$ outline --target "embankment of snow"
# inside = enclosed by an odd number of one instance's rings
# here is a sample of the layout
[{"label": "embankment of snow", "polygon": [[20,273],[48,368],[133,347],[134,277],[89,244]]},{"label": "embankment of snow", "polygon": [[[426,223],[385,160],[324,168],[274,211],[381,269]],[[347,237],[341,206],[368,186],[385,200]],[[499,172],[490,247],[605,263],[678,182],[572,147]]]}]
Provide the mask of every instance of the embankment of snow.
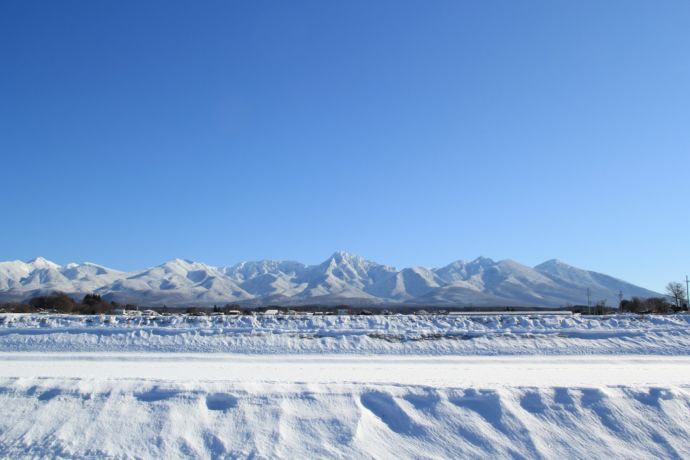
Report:
[{"label": "embankment of snow", "polygon": [[0,351],[125,351],[265,353],[325,353],[501,355],[528,354],[639,354],[690,355],[690,315],[646,316],[639,315],[585,316],[530,315],[464,316],[433,315],[355,316],[222,316],[200,317],[180,315],[153,317],[5,314],[0,316]]},{"label": "embankment of snow", "polygon": [[684,458],[690,457],[690,390],[686,387],[648,388],[613,387],[583,388],[432,388],[428,387],[355,384],[286,384],[207,382],[161,382],[136,380],[0,379],[0,457],[12,457],[243,458]]}]

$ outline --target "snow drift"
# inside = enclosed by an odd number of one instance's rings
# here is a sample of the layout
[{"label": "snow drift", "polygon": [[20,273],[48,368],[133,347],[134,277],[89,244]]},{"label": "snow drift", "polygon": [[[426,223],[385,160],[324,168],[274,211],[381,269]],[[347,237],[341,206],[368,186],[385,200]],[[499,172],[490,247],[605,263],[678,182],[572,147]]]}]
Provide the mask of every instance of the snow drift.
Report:
[{"label": "snow drift", "polygon": [[324,353],[441,354],[475,355],[518,354],[663,354],[690,355],[690,315],[623,315],[601,316],[515,315],[485,315],[455,316],[451,315],[331,316],[288,315],[284,316],[198,316],[177,315],[152,317],[11,314],[0,315],[0,351],[168,351],[258,353]]},{"label": "snow drift", "polygon": [[621,315],[603,317],[539,315],[403,316],[183,316],[144,317],[0,314],[0,457],[17,458],[411,458],[690,458],[690,365],[690,315],[651,316]]},{"label": "snow drift", "polygon": [[681,387],[523,388],[439,388],[385,385],[231,384],[220,382],[191,384],[134,380],[102,381],[20,379],[0,379],[0,457],[22,457],[212,458],[550,458],[690,458],[690,391]]}]

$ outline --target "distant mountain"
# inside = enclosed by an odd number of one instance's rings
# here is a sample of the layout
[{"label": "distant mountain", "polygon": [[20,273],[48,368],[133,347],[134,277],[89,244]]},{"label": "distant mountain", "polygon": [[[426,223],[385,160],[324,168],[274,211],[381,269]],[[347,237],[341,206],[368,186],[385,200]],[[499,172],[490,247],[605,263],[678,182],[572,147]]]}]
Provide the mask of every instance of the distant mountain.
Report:
[{"label": "distant mountain", "polygon": [[61,290],[71,292],[92,292],[107,286],[126,275],[125,273],[95,264],[87,263],[77,264],[73,263],[62,266],[39,257],[27,262],[18,261],[0,262],[0,293],[16,293],[21,296],[25,293],[30,295],[36,292],[42,292],[56,290]]},{"label": "distant mountain", "polygon": [[269,260],[239,263],[229,267],[216,267],[194,261],[175,259],[155,267],[132,272],[123,272],[90,263],[60,265],[39,257],[27,262],[18,261],[0,262],[0,300],[26,300],[39,294],[60,291],[77,296],[95,292],[111,300],[149,305],[187,306],[238,303],[251,305],[284,304],[383,304],[404,303],[414,305],[502,306],[549,307],[587,303],[587,288],[593,301],[606,300],[609,305],[616,305],[619,291],[627,298],[634,296],[647,297],[661,295],[604,274],[576,268],[554,259],[531,268],[511,260],[496,261],[482,257],[469,262],[457,261],[441,268],[410,267],[399,270],[391,266],[380,264],[340,250],[320,264],[310,266],[298,262]]},{"label": "distant mountain", "polygon": [[199,304],[203,305],[229,301],[246,300],[254,297],[225,275],[221,269],[201,263],[180,259],[174,259],[156,267],[133,273],[128,274],[109,285],[100,288],[95,291],[108,299],[114,299],[123,302],[139,302],[152,305],[161,304],[177,305],[192,304]]},{"label": "distant mountain", "polygon": [[321,264],[306,268],[298,280],[306,284],[305,289],[295,297],[306,300],[313,298],[321,298],[325,300],[329,297],[335,297],[339,299],[369,299],[374,302],[382,300],[369,292],[376,284],[389,277],[396,272],[395,268],[366,260],[361,257],[341,251],[335,253]]}]

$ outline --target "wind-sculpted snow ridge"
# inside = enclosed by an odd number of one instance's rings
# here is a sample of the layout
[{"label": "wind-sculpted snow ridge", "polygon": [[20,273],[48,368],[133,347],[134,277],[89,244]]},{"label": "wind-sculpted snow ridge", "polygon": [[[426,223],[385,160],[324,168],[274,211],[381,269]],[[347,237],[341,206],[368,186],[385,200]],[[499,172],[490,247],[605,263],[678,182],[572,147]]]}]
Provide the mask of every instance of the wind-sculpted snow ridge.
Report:
[{"label": "wind-sculpted snow ridge", "polygon": [[129,351],[254,353],[263,354],[306,353],[347,353],[461,355],[514,355],[533,354],[556,355],[599,354],[635,354],[690,355],[690,315],[653,316],[649,315],[571,316],[545,315],[488,315],[456,316],[448,315],[330,316],[287,315],[283,316],[199,316],[176,315],[152,317],[11,314],[0,315],[0,351]]},{"label": "wind-sculpted snow ridge", "polygon": [[405,459],[452,458],[631,458],[690,458],[690,390],[686,387],[625,387],[567,388],[563,387],[435,388],[414,386],[351,384],[232,384],[225,382],[188,383],[133,380],[106,381],[37,379],[0,379],[0,456],[4,458],[393,458]]}]

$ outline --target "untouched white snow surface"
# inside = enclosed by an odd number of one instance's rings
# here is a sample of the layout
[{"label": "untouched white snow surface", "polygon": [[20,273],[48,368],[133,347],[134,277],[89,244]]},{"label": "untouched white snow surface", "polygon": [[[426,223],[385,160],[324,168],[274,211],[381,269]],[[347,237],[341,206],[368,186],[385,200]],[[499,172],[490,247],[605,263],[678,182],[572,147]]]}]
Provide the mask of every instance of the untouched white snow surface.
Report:
[{"label": "untouched white snow surface", "polygon": [[412,458],[690,458],[690,319],[686,316],[643,317],[631,315],[602,318],[542,316],[393,317],[165,317],[154,320],[144,318],[29,315],[0,315],[0,458]]},{"label": "untouched white snow surface", "polygon": [[152,353],[0,353],[0,377],[24,378],[99,379],[138,379],[183,382],[213,381],[244,382],[248,381],[278,383],[291,382],[317,384],[354,383],[431,386],[436,387],[476,387],[509,385],[514,386],[561,386],[644,385],[649,386],[690,384],[690,357],[650,356],[573,356],[565,357],[519,356],[494,357],[476,356],[468,357],[384,356],[318,355],[269,355],[255,356],[224,354]]}]

